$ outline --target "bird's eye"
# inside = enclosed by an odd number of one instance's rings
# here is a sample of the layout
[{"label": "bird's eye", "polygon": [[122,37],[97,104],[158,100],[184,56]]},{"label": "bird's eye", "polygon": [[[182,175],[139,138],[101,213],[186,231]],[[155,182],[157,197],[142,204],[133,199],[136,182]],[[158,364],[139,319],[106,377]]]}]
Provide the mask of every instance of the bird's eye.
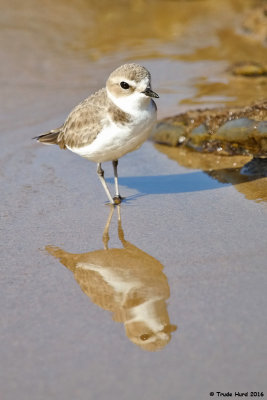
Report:
[{"label": "bird's eye", "polygon": [[129,89],[130,85],[126,82],[122,81],[121,83],[120,81],[120,86],[124,89]]},{"label": "bird's eye", "polygon": [[148,334],[142,334],[140,337],[141,340],[144,341],[148,340],[150,337],[150,335]]}]

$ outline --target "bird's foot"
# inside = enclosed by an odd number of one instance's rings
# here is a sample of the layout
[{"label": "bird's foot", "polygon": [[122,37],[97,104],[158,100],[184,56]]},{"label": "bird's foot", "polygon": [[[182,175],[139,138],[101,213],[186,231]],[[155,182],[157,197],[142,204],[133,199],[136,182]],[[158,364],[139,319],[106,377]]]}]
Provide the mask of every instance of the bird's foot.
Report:
[{"label": "bird's foot", "polygon": [[120,204],[124,198],[124,197],[119,196],[121,195],[117,195],[113,197],[114,203],[116,205]]}]

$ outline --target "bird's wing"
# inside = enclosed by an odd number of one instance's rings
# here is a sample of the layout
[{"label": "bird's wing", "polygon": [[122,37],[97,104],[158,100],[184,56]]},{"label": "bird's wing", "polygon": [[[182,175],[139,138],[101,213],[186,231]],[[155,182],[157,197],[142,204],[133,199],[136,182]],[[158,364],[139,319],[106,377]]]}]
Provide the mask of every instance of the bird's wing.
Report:
[{"label": "bird's wing", "polygon": [[92,143],[104,126],[108,107],[108,100],[106,92],[106,89],[102,89],[86,99],[73,109],[69,115],[62,128],[58,138],[58,142],[63,142],[65,146],[72,147],[81,147]]}]

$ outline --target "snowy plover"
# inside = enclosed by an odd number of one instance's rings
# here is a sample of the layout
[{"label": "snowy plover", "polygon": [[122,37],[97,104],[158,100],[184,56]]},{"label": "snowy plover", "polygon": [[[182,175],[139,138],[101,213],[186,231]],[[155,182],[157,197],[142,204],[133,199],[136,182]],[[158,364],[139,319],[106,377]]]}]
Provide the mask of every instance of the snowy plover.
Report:
[{"label": "snowy plover", "polygon": [[[117,167],[119,158],[127,153],[139,148],[148,137],[156,121],[157,108],[155,102],[151,99],[160,97],[151,89],[151,77],[148,70],[137,64],[125,64],[113,71],[106,82],[106,88],[101,89],[86,99],[73,109],[62,126],[45,134],[35,137],[39,141],[46,144],[57,144],[63,149],[67,149],[87,159],[97,163],[97,173],[108,197],[109,201],[113,204],[120,203],[121,197],[119,193]],[[106,183],[101,162],[112,161],[114,170],[115,190],[115,198],[112,197]]]},{"label": "snowy plover", "polygon": [[170,294],[169,284],[166,276],[163,271],[163,265],[156,259],[125,239],[120,216],[120,206],[118,206],[118,238],[122,244],[122,248],[108,248],[109,230],[115,207],[111,207],[103,236],[104,249],[96,250],[81,254],[73,254],[54,246],[46,246],[47,251],[73,272],[74,277],[84,293],[97,305],[113,314],[113,320],[124,324],[126,334],[132,342],[147,351],[154,351],[162,349],[171,341],[171,334],[178,328],[171,324],[166,304]]}]

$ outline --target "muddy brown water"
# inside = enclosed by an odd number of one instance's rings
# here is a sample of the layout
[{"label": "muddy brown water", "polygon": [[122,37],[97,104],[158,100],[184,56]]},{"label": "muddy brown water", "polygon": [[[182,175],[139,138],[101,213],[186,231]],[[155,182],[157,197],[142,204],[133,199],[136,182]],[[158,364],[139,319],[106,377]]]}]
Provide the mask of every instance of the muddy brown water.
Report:
[{"label": "muddy brown water", "polygon": [[[95,165],[55,147],[37,145],[31,138],[62,123],[73,106],[104,84],[107,76],[115,67],[126,62],[141,62],[152,72],[153,89],[161,95],[158,101],[159,117],[165,117],[191,108],[249,104],[266,96],[266,77],[250,78],[230,75],[229,69],[233,63],[249,60],[266,65],[266,49],[262,30],[244,29],[244,22],[263,2],[243,1],[141,1],[93,1],[85,0],[33,2],[13,0],[1,3],[0,27],[1,95],[0,119],[1,193],[1,362],[1,400],[94,399],[208,399],[210,392],[267,391],[265,342],[266,334],[265,312],[266,308],[266,178],[246,179],[240,171],[247,159],[177,153],[147,141],[137,152],[126,155],[119,163],[121,191],[127,200],[121,204],[121,223],[116,212],[110,219],[110,211],[95,172]],[[111,165],[106,164],[105,169],[109,185],[113,186]]]}]

